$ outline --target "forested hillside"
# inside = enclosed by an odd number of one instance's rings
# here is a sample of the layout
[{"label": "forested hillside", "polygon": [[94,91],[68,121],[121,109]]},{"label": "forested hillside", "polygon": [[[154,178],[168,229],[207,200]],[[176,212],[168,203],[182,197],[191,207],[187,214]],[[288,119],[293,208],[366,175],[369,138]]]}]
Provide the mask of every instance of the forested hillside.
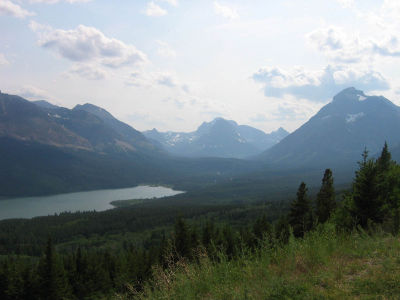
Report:
[{"label": "forested hillside", "polygon": [[[3,246],[0,267],[0,299],[55,299],[116,298],[118,294],[123,298],[141,298],[196,299],[200,296],[207,299],[278,297],[284,295],[288,297],[333,297],[365,295],[390,297],[399,291],[393,284],[399,277],[397,237],[399,228],[400,166],[393,161],[386,143],[378,159],[369,158],[367,151],[364,152],[350,190],[340,196],[334,190],[334,174],[328,169],[324,172],[319,192],[310,200],[306,183],[302,182],[293,201],[284,203],[260,203],[253,206],[233,205],[216,205],[183,207],[159,207],[161,214],[149,207],[147,220],[143,209],[122,209],[99,213],[64,214],[59,216],[36,218],[29,220],[9,220],[0,222],[0,236]],[[344,283],[348,275],[356,279],[346,285],[346,289],[338,290],[338,286]],[[368,275],[380,271],[383,276]],[[370,265],[362,263],[366,258],[370,261]],[[284,289],[289,284],[292,289]],[[381,266],[383,258],[386,263]]]}]

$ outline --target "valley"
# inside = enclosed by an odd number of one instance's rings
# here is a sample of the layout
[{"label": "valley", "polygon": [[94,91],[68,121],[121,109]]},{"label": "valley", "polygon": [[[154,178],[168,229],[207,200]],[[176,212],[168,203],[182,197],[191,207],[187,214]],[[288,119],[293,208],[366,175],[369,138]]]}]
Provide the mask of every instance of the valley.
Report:
[{"label": "valley", "polygon": [[271,1],[217,0],[187,1],[175,0],[110,1],[105,0],[0,0],[0,300],[243,300],[400,299],[400,0],[369,1],[343,0]]},{"label": "valley", "polygon": [[[3,262],[15,268],[23,266],[32,270],[26,283],[37,285],[40,281],[40,269],[36,262],[45,249],[55,251],[53,258],[62,257],[65,263],[56,265],[70,276],[86,274],[102,284],[61,292],[72,295],[100,293],[107,298],[117,292],[131,298],[124,288],[125,282],[132,282],[138,291],[150,296],[154,293],[147,290],[152,281],[158,278],[152,271],[153,267],[172,263],[166,260],[171,251],[177,251],[174,264],[185,258],[193,263],[195,249],[206,251],[213,266],[219,255],[227,255],[228,260],[240,261],[239,248],[244,247],[251,253],[258,253],[266,233],[275,250],[287,245],[291,228],[297,228],[290,216],[299,182],[306,182],[312,211],[319,201],[321,177],[326,169],[332,169],[334,181],[334,192],[331,196],[339,207],[330,223],[350,228],[346,207],[349,192],[355,193],[355,182],[367,156],[361,157],[363,150],[368,149],[371,164],[378,165],[382,159],[381,146],[388,142],[391,153],[393,171],[387,175],[392,185],[387,187],[396,198],[397,177],[400,139],[395,129],[400,125],[400,108],[383,97],[366,96],[363,92],[350,88],[344,90],[307,122],[290,134],[281,129],[268,135],[257,130],[222,119],[202,124],[196,132],[184,133],[149,131],[143,134],[126,124],[119,121],[106,111],[92,104],[78,105],[72,110],[52,105],[47,102],[31,102],[16,96],[0,94],[0,155],[1,174],[0,255],[14,258]],[[84,257],[86,271],[78,271],[71,263],[80,255]],[[0,270],[0,276],[10,277],[8,285],[19,279],[17,270],[15,279],[4,266]],[[396,216],[389,215],[382,227],[392,228]],[[59,277],[71,284],[78,284],[78,280]],[[259,144],[251,147],[251,134]],[[103,277],[95,272],[105,272],[110,275]],[[127,271],[124,266],[136,267]],[[167,273],[172,266],[162,269]],[[174,284],[180,284],[178,279],[174,279]],[[98,267],[94,261],[102,261]],[[156,187],[166,185],[172,188]]]}]

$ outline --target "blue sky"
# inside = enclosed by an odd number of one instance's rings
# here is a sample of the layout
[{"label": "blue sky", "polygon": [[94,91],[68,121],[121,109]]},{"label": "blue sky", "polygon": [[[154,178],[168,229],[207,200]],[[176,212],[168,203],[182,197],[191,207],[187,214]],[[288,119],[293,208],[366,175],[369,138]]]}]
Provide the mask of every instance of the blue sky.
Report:
[{"label": "blue sky", "polygon": [[219,116],[262,129],[269,132],[281,126],[292,131],[306,121],[343,88],[353,85],[369,94],[383,95],[400,105],[400,0],[288,0],[276,1],[136,0],[0,0],[0,89],[4,92],[18,94],[29,99],[45,99],[53,103],[71,108],[77,104],[89,102],[103,107],[120,119],[140,130],[155,128],[160,130],[191,131],[202,123]]}]

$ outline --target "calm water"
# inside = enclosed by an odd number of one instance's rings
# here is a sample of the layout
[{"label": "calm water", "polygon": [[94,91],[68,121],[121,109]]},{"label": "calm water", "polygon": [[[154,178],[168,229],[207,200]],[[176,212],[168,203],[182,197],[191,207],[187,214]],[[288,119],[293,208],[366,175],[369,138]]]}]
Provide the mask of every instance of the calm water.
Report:
[{"label": "calm water", "polygon": [[54,195],[39,197],[31,197],[7,199],[0,201],[0,220],[11,218],[29,218],[37,216],[44,216],[67,211],[73,212],[78,211],[85,211],[92,210],[101,211],[113,208],[110,202],[116,200],[140,199],[151,198],[159,198],[167,196],[172,196],[183,192],[164,187],[158,186],[138,186],[132,188],[101,190]]}]

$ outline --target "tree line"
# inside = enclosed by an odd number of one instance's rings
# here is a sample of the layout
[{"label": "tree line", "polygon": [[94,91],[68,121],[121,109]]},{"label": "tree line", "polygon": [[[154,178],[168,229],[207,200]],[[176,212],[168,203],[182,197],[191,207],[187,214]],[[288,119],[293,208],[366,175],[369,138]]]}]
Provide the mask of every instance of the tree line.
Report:
[{"label": "tree line", "polygon": [[254,221],[242,226],[233,226],[228,222],[222,223],[207,219],[202,224],[186,216],[177,218],[171,232],[163,232],[156,238],[143,241],[144,248],[131,243],[115,249],[86,249],[82,247],[63,253],[56,250],[52,238],[48,238],[45,248],[41,256],[32,256],[11,254],[0,256],[0,299],[99,299],[111,297],[117,293],[124,293],[128,288],[127,283],[131,283],[136,291],[140,291],[145,283],[152,278],[153,267],[157,265],[164,269],[184,259],[195,264],[201,254],[207,255],[211,260],[218,262],[222,256],[228,259],[235,259],[246,251],[255,252],[261,247],[277,247],[288,242],[291,236],[301,238],[320,224],[330,221],[336,225],[337,230],[350,231],[359,228],[369,229],[375,226],[381,226],[384,230],[398,235],[399,227],[400,176],[400,166],[392,160],[386,143],[378,159],[368,158],[368,151],[364,152],[350,189],[339,202],[335,192],[333,175],[330,169],[325,170],[320,189],[314,202],[309,198],[306,184],[302,182],[297,191],[295,200],[290,203],[288,212],[274,222],[265,214],[261,214]]},{"label": "tree line", "polygon": [[396,162],[391,159],[391,154],[388,149],[386,142],[378,159],[369,158],[366,148],[362,155],[362,160],[358,162],[359,167],[353,180],[351,189],[345,193],[342,201],[337,202],[335,196],[332,171],[330,169],[326,169],[322,180],[322,184],[314,205],[307,196],[307,189],[306,185],[303,181],[299,187],[297,193],[297,198],[291,204],[288,216],[288,221],[292,228],[295,237],[302,237],[306,232],[312,230],[318,223],[324,223],[329,220],[335,224],[339,230],[351,230],[359,226],[365,230],[378,225],[386,231],[396,235],[399,231],[400,217],[399,205],[400,199],[400,167]]}]

